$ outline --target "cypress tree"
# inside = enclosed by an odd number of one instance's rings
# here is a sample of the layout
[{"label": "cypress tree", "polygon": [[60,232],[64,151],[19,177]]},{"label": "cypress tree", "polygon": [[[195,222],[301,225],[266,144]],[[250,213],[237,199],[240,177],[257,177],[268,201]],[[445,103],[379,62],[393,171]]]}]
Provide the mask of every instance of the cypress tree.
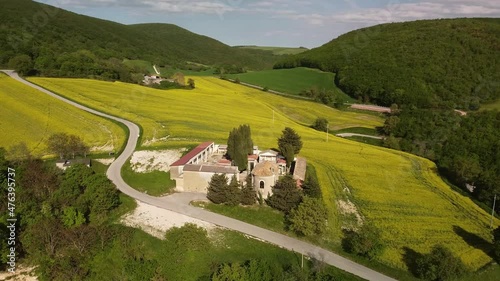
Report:
[{"label": "cypress tree", "polygon": [[237,128],[234,128],[230,133],[228,139],[228,145],[227,152],[228,150],[228,155],[235,163],[238,167],[240,171],[246,170],[248,162],[248,154],[252,153],[253,149],[253,142],[251,139],[251,133],[249,125],[241,125]]},{"label": "cypress tree", "polygon": [[227,153],[230,158],[233,159],[236,149],[236,145],[237,145],[235,137],[236,133],[236,129],[231,130],[228,137],[227,148]]},{"label": "cypress tree", "polygon": [[245,186],[242,189],[241,195],[241,199],[240,203],[244,205],[252,205],[256,203],[257,198],[256,193],[254,189],[252,180],[252,176],[250,173],[247,177]]},{"label": "cypress tree", "polygon": [[239,204],[241,199],[241,193],[240,184],[237,179],[236,176],[233,176],[230,183],[226,189],[225,191],[226,197],[226,203],[229,205],[235,206]]},{"label": "cypress tree", "polygon": [[291,145],[293,148],[294,155],[299,153],[301,149],[303,144],[301,140],[301,138],[296,131],[289,127],[286,127],[282,132],[282,134],[280,138],[278,138],[278,146],[281,152],[283,153],[286,148],[284,147],[287,145]]}]

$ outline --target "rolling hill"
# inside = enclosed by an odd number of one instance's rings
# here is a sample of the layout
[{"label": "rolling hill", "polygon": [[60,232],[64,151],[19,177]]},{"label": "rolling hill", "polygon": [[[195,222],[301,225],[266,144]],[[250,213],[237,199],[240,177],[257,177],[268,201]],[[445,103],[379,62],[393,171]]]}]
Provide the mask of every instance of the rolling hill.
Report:
[{"label": "rolling hill", "polygon": [[14,145],[24,142],[33,154],[37,156],[49,155],[46,144],[47,139],[53,134],[63,132],[79,136],[91,147],[93,151],[106,152],[119,150],[125,140],[125,132],[116,124],[110,121],[82,111],[19,82],[0,72],[0,99],[2,103],[2,110],[0,110],[0,125],[7,133],[0,140],[0,146],[8,149]]},{"label": "rolling hill", "polygon": [[336,73],[336,83],[345,92],[355,98],[388,106],[394,103],[401,105],[413,105],[430,108],[440,107],[445,108],[477,109],[481,103],[495,100],[500,97],[500,88],[498,84],[500,77],[500,19],[479,19],[468,19],[425,20],[411,22],[384,24],[361,29],[347,33],[318,48],[281,60],[274,68],[291,68],[299,66],[313,67]]},{"label": "rolling hill", "polygon": [[170,24],[148,24],[126,25],[72,13],[58,8],[28,0],[2,0],[2,8],[0,12],[0,65],[6,65],[12,57],[23,54],[29,56],[35,69],[46,74],[58,76],[62,71],[78,69],[78,65],[69,64],[65,66],[66,57],[83,50],[88,51],[82,60],[87,63],[90,59],[94,64],[103,64],[98,60],[108,60],[116,57],[120,62],[124,59],[139,59],[146,60],[158,65],[171,65],[188,61],[212,65],[219,64],[225,64],[236,65],[253,69],[271,68],[277,57],[271,51],[240,49],[231,47],[211,38],[193,33],[180,27]]}]

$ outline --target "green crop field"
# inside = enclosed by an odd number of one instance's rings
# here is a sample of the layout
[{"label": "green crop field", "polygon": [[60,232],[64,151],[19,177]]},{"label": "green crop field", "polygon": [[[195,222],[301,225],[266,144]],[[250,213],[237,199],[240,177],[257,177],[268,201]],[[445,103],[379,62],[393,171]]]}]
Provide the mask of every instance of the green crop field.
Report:
[{"label": "green crop field", "polygon": [[21,83],[3,74],[0,74],[0,98],[1,102],[0,119],[0,126],[4,132],[0,140],[0,147],[8,148],[21,142],[26,144],[33,154],[41,156],[48,154],[45,141],[53,133],[64,132],[82,137],[85,143],[97,151],[108,151],[120,148],[125,139],[125,133],[119,126],[112,122],[75,108],[67,104]]},{"label": "green crop field", "polygon": [[304,52],[308,50],[307,48],[303,48],[285,47],[281,47],[261,46],[235,46],[235,48],[252,49],[260,50],[271,51],[276,55],[291,55],[298,54]]},{"label": "green crop field", "polygon": [[312,88],[316,88],[319,90],[325,89],[326,90],[332,91],[344,97],[346,102],[353,101],[352,99],[335,86],[334,82],[335,74],[314,69],[299,67],[301,68],[267,70],[228,75],[228,77],[234,79],[238,78],[243,82],[269,88],[281,92],[289,94],[298,95],[301,91],[308,90]]},{"label": "green crop field", "polygon": [[[343,215],[339,204],[348,200],[354,203],[363,221],[368,221],[380,228],[384,242],[389,246],[379,258],[380,262],[398,268],[407,268],[402,258],[405,246],[420,253],[428,252],[434,244],[445,244],[472,269],[478,269],[491,261],[490,257],[471,242],[469,237],[477,237],[491,242],[488,214],[477,206],[469,199],[451,190],[436,173],[436,166],[430,161],[405,153],[333,137],[326,143],[324,134],[308,127],[318,115],[327,118],[336,130],[351,127],[374,128],[381,125],[383,120],[379,117],[367,114],[339,111],[316,103],[285,98],[211,77],[194,77],[197,87],[193,90],[157,90],[130,84],[77,79],[30,78],[34,82],[80,102],[140,124],[143,129],[143,144],[154,147],[176,147],[190,145],[208,140],[225,143],[229,130],[241,124],[251,124],[253,142],[263,148],[276,147],[276,140],[285,126],[293,127],[302,137],[304,144],[301,154],[315,167],[322,189],[325,203],[329,209],[329,229],[325,239],[331,244],[341,244],[341,227],[350,222],[352,215]],[[494,226],[500,225],[500,221],[494,220]]]}]

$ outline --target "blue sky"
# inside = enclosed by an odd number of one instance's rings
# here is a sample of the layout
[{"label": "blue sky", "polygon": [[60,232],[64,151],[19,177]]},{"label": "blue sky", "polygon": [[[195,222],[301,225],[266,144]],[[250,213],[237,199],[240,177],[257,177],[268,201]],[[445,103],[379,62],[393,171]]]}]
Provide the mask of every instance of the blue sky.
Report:
[{"label": "blue sky", "polygon": [[500,17],[500,0],[377,0],[371,1],[349,0],[220,0],[51,0],[39,2],[45,3],[78,13],[127,24],[156,22],[163,23],[173,23],[196,33],[209,36],[230,45],[294,46],[317,47],[346,32],[359,28],[389,22],[397,22],[421,19],[467,17]]}]

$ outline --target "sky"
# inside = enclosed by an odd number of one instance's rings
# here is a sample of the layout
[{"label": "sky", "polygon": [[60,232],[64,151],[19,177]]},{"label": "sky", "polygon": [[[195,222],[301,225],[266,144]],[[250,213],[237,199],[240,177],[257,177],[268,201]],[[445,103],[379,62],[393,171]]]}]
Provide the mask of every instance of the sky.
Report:
[{"label": "sky", "polygon": [[37,0],[40,2],[59,7],[73,12],[126,24],[145,23],[172,23],[196,33],[211,37],[231,46],[242,45],[277,46],[314,48],[326,43],[344,33],[360,28],[383,23],[442,18],[471,17],[500,17],[500,0],[376,0],[370,1],[348,0],[204,0]]}]

